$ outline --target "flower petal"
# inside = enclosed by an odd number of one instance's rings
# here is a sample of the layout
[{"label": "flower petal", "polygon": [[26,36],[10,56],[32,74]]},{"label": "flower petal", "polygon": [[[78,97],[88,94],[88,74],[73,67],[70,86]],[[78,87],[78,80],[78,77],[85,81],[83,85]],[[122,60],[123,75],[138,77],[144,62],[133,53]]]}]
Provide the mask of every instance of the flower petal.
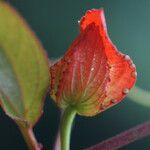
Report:
[{"label": "flower petal", "polygon": [[106,89],[109,78],[108,76],[109,72],[109,69],[103,43],[100,35],[99,34],[99,30],[94,24],[90,24],[79,36],[73,43],[63,58],[59,61],[53,66],[51,67],[50,72],[52,77],[51,86],[51,91],[54,99],[60,107],[65,107],[68,103],[75,106],[78,110],[81,115],[92,115],[96,114],[99,110],[101,103],[106,96]]},{"label": "flower petal", "polygon": [[102,111],[110,107],[123,99],[124,97],[129,91],[135,83],[136,79],[136,70],[135,66],[129,56],[123,54],[118,51],[109,38],[108,33],[107,35],[107,30],[105,21],[104,12],[102,9],[96,10],[98,9],[92,9],[94,10],[87,11],[86,15],[83,17],[82,18],[80,22],[80,26],[81,34],[90,24],[94,24],[99,27],[99,33],[102,38],[103,43],[104,47],[104,51],[105,51],[110,69],[110,82],[108,83],[107,96],[104,100],[100,108],[101,112]]}]

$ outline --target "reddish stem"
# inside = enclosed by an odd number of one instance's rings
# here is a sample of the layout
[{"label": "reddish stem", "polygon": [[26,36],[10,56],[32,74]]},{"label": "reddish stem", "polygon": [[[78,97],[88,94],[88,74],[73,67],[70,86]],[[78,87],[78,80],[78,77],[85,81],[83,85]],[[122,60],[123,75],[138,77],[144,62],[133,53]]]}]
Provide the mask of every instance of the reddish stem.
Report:
[{"label": "reddish stem", "polygon": [[137,126],[125,131],[125,132],[119,134],[113,137],[103,141],[100,143],[85,150],[115,150],[120,148],[133,142],[143,138],[150,135],[150,121],[149,121],[147,122],[146,122],[140,125],[137,125]]},{"label": "reddish stem", "polygon": [[38,143],[33,132],[33,129],[31,127],[27,128],[29,127],[20,126],[19,124],[19,128],[22,134],[27,145],[29,149],[30,150],[41,150],[42,149],[42,145]]}]

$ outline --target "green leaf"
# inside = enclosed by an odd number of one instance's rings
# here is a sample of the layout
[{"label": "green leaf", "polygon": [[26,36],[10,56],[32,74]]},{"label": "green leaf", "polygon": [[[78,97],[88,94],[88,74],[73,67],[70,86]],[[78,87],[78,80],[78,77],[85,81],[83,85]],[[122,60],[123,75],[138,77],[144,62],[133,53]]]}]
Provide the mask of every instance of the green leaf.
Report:
[{"label": "green leaf", "polygon": [[4,2],[0,2],[0,94],[1,104],[6,113],[13,119],[17,119],[22,120],[30,124],[30,125],[34,125],[42,113],[43,105],[43,99],[46,93],[49,83],[49,71],[48,60],[40,43],[36,37],[31,31],[25,22],[11,6]]}]

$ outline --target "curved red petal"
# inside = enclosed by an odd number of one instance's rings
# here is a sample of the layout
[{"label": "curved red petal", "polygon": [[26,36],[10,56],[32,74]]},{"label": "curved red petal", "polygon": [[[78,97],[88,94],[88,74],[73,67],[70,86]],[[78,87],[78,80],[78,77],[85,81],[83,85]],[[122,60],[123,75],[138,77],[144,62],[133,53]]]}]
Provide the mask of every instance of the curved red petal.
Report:
[{"label": "curved red petal", "polygon": [[136,70],[135,66],[129,56],[125,55],[124,55],[118,51],[109,38],[108,33],[107,35],[107,30],[105,21],[104,12],[102,9],[96,10],[98,9],[92,9],[94,10],[87,11],[86,15],[83,17],[82,18],[80,22],[80,26],[81,32],[85,32],[83,31],[91,24],[95,24],[99,29],[99,33],[102,38],[103,43],[104,47],[104,51],[105,51],[110,69],[110,82],[108,83],[107,96],[104,100],[100,109],[103,110],[115,104],[121,100],[129,91],[135,83],[136,79]]},{"label": "curved red petal", "polygon": [[[102,102],[106,95],[106,86],[109,78],[108,77],[109,68],[108,67],[106,55],[104,50],[104,46],[100,36],[99,34],[99,30],[93,23],[86,28],[73,43],[63,58],[59,61],[53,66],[52,66],[50,70],[52,78],[51,85],[51,92],[53,92],[53,98],[57,100],[55,101],[59,104],[61,100],[61,105],[66,105],[69,101],[69,103],[78,105],[83,106],[83,110],[80,111],[85,111],[85,114],[86,115],[97,113],[99,110],[100,103]],[[84,113],[84,112],[78,112],[82,114]],[[91,110],[88,109],[90,106]]]}]

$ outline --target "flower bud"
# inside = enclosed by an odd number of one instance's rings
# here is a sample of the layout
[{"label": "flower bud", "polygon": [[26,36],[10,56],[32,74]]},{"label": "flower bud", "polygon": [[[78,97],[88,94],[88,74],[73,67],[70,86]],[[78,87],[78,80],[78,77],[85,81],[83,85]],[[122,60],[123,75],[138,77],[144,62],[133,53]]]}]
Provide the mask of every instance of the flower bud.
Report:
[{"label": "flower bud", "polygon": [[108,108],[121,101],[124,97],[129,91],[135,83],[136,79],[136,70],[135,66],[129,56],[123,54],[118,51],[109,38],[107,34],[106,24],[105,22],[104,13],[102,9],[93,9],[88,11],[87,11],[85,16],[81,18],[80,23],[80,34],[70,47],[63,57],[60,60],[50,67],[51,81],[50,85],[51,87],[51,96],[57,105],[64,109],[69,106],[73,107],[80,115],[88,116],[92,116],[107,109]]}]

